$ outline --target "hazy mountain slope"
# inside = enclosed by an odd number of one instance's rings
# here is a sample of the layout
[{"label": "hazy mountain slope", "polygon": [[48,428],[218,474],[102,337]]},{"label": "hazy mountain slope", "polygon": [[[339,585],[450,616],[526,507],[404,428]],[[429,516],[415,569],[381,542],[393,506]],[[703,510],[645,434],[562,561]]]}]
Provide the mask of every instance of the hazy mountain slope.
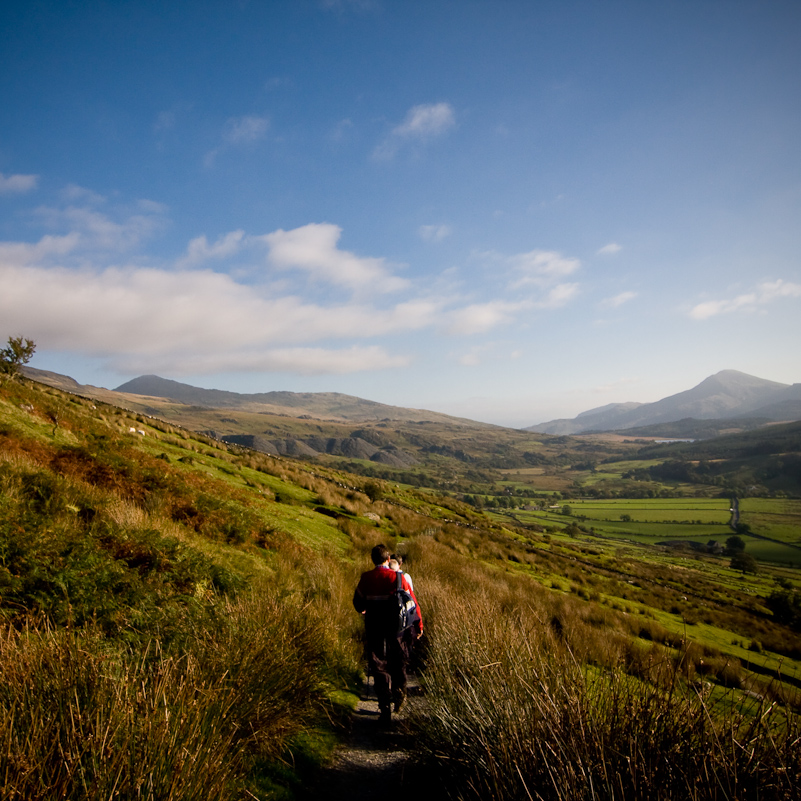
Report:
[{"label": "hazy mountain slope", "polygon": [[788,385],[762,379],[732,370],[724,370],[706,379],[693,388],[652,403],[640,404],[630,403],[612,404],[585,412],[572,419],[560,419],[532,426],[524,430],[554,434],[571,434],[595,430],[616,430],[672,422],[686,418],[705,419],[721,419],[731,417],[762,417],[772,420],[794,420],[801,406],[795,402],[801,397],[801,384]]},{"label": "hazy mountain slope", "polygon": [[116,388],[116,392],[169,399],[188,404],[216,408],[269,411],[297,416],[305,414],[318,418],[356,421],[393,420],[458,421],[476,426],[488,425],[429,411],[393,406],[335,392],[301,393],[282,391],[247,394],[200,388],[151,375],[134,379]]},{"label": "hazy mountain slope", "polygon": [[152,375],[142,376],[125,383],[113,390],[81,384],[70,377],[26,366],[21,369],[24,375],[32,380],[70,392],[157,416],[164,411],[164,404],[174,408],[177,404],[207,409],[223,409],[289,416],[299,418],[306,416],[330,421],[373,422],[385,420],[407,422],[438,422],[483,429],[497,429],[494,425],[426,410],[393,406],[335,392],[301,393],[282,391],[247,394],[197,387]]}]

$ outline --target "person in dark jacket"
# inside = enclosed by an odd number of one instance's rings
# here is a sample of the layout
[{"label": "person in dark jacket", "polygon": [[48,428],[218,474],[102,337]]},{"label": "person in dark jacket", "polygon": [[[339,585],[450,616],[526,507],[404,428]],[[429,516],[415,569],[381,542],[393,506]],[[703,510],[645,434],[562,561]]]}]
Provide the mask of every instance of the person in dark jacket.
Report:
[{"label": "person in dark jacket", "polygon": [[369,670],[373,673],[380,712],[380,723],[390,723],[393,703],[395,712],[399,711],[406,698],[407,677],[406,673],[412,643],[421,636],[423,629],[422,616],[412,627],[398,633],[397,608],[393,601],[399,575],[402,588],[411,594],[419,611],[419,604],[405,575],[389,568],[390,551],[381,543],[372,549],[371,558],[375,566],[372,570],[363,573],[354,593],[353,602],[355,609],[365,616],[365,641]]}]

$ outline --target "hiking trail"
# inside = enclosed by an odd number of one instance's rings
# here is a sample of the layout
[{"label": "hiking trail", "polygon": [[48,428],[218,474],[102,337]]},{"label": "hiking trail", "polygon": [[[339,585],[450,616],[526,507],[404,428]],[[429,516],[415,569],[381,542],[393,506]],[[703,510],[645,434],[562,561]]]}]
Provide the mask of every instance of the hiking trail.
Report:
[{"label": "hiking trail", "polygon": [[409,712],[424,701],[416,677],[409,675],[408,697],[400,712],[393,715],[393,722],[385,728],[378,723],[378,706],[372,683],[365,682],[362,687],[358,704],[351,716],[349,729],[336,749],[330,763],[322,768],[304,790],[303,798],[324,798],[328,801],[366,801],[381,798],[387,801],[408,801],[415,788],[420,786],[421,772],[418,767],[419,759],[414,750],[414,737],[408,725]]}]

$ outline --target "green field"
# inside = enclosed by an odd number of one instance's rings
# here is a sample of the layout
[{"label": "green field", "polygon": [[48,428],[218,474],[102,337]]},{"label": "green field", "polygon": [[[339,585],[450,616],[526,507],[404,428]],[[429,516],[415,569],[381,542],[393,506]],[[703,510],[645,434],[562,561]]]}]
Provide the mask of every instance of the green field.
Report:
[{"label": "green field", "polygon": [[752,531],[756,534],[789,543],[801,544],[801,500],[781,499],[746,498],[740,501],[740,510],[741,522],[749,525]]},{"label": "green field", "polygon": [[[517,523],[524,525],[565,528],[574,524],[599,536],[623,540],[644,545],[682,542],[704,547],[713,540],[723,545],[734,533],[729,526],[731,515],[729,500],[720,498],[660,498],[656,499],[583,499],[551,504],[541,509],[529,507],[512,512]],[[801,502],[787,499],[747,499],[740,501],[741,522],[749,525],[754,536],[744,533],[739,534],[746,544],[746,552],[762,562],[801,567],[801,547],[792,547],[801,544]],[[567,506],[571,514],[563,514]]]}]

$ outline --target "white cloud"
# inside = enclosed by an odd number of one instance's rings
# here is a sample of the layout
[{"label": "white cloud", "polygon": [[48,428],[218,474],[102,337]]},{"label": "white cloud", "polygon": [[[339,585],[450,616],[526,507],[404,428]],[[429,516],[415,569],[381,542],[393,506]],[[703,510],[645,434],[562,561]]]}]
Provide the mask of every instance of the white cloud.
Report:
[{"label": "white cloud", "polygon": [[612,308],[616,308],[632,300],[637,297],[637,293],[632,291],[624,291],[612,297],[602,300],[600,304],[603,307]]},{"label": "white cloud", "polygon": [[561,283],[551,288],[544,299],[540,300],[536,305],[540,308],[551,309],[561,308],[574,298],[578,292],[579,286],[577,283]]},{"label": "white cloud", "polygon": [[245,115],[245,116],[230,118],[226,123],[223,135],[224,140],[228,143],[234,145],[248,144],[259,140],[265,136],[270,124],[268,118],[252,115]]},{"label": "white cloud", "polygon": [[750,292],[728,299],[705,301],[694,306],[689,313],[690,317],[700,320],[707,319],[718,315],[731,313],[739,311],[748,312],[755,312],[761,307],[780,299],[801,297],[801,285],[779,279],[772,282],[763,282]]},{"label": "white cloud", "polygon": [[31,174],[16,174],[7,176],[0,172],[0,194],[23,193],[36,188],[38,181],[38,176]]},{"label": "white cloud", "polygon": [[101,205],[107,201],[105,197],[93,191],[75,184],[68,184],[61,192],[62,198],[72,203],[77,203],[81,202],[87,204]]},{"label": "white cloud", "polygon": [[[254,236],[240,229],[211,238],[204,234],[189,241],[182,256],[166,263],[131,256],[121,265],[119,254],[126,250],[133,252],[166,223],[165,206],[144,200],[126,208],[96,208],[104,199],[76,186],[66,192],[69,201],[87,200],[91,205],[66,204],[63,208],[39,207],[36,218],[51,230],[36,242],[0,242],[0,320],[4,329],[34,338],[41,350],[69,351],[104,360],[108,368],[124,372],[164,372],[175,375],[230,371],[289,371],[297,373],[338,373],[406,366],[411,361],[401,338],[395,348],[378,339],[426,331],[433,337],[481,335],[500,326],[513,324],[523,310],[559,306],[571,298],[576,286],[557,279],[576,268],[571,261],[553,254],[516,257],[542,276],[541,298],[493,299],[492,294],[475,303],[457,297],[451,284],[428,284],[426,295],[410,281],[395,274],[384,258],[364,257],[339,247],[343,229],[331,223],[316,223]],[[295,271],[326,284],[346,289],[347,293],[325,291],[304,297],[296,282],[274,280],[276,271]],[[467,361],[479,359],[484,344],[477,339]],[[431,226],[430,236],[445,236],[444,226]],[[385,300],[388,292],[403,292],[396,303]],[[510,269],[509,258],[497,257],[506,269]],[[264,263],[270,272],[250,268]],[[248,267],[247,280],[240,280],[243,267]]]},{"label": "white cloud", "polygon": [[424,141],[442,135],[455,125],[455,114],[452,106],[445,102],[431,104],[423,104],[412,107],[408,112],[403,122],[394,127],[390,133],[376,148],[373,153],[374,158],[383,159],[392,158],[403,143],[415,141]]},{"label": "white cloud", "polygon": [[514,304],[509,304],[510,309],[540,309],[544,310],[561,308],[577,296],[580,289],[579,282],[568,282],[563,280],[581,268],[581,260],[567,256],[555,251],[533,250],[510,256],[505,256],[492,251],[475,254],[477,258],[487,262],[487,272],[500,275],[501,268],[506,268],[508,283],[506,289],[520,299]]},{"label": "white cloud", "polygon": [[349,287],[354,290],[370,290],[382,292],[391,292],[406,288],[409,282],[393,275],[386,269],[384,258],[359,257],[348,251],[338,250],[337,244],[342,232],[341,227],[327,223],[312,223],[289,231],[279,230],[260,238],[269,246],[269,258],[272,264],[281,269],[295,268],[308,272],[313,278]]},{"label": "white cloud", "polygon": [[[47,259],[53,256],[63,256],[74,250],[79,245],[80,237],[76,231],[64,236],[45,235],[35,244],[20,242],[0,242],[0,265],[9,264],[15,266],[19,266],[36,263]],[[5,287],[6,291],[11,288]]]},{"label": "white cloud", "polygon": [[335,339],[363,340],[378,336],[420,329],[433,325],[440,305],[429,301],[409,301],[387,310],[356,304],[322,306],[294,297],[274,296],[262,288],[241,285],[227,275],[205,270],[175,271],[130,267],[99,270],[34,267],[9,263],[0,250],[0,281],[6,289],[0,298],[0,318],[9,331],[25,331],[42,349],[74,350],[105,359],[114,369],[123,372],[164,371],[173,374],[210,372],[279,370],[302,374],[339,373],[407,366],[410,360],[406,354],[391,354],[378,345],[353,343],[342,347],[308,347],[303,344]]},{"label": "white cloud", "polygon": [[597,255],[614,255],[622,250],[622,246],[618,244],[613,242],[606,245],[602,247],[597,251]]},{"label": "white cloud", "polygon": [[344,374],[406,367],[411,361],[408,357],[390,354],[378,346],[354,346],[341,349],[298,347],[260,350],[252,352],[216,353],[190,353],[181,361],[180,372],[176,370],[175,358],[167,354],[162,360],[154,359],[149,355],[127,358],[120,362],[118,367],[122,372],[133,373],[164,371],[173,374],[197,374],[223,372],[282,372],[304,375]]},{"label": "white cloud", "polygon": [[4,258],[0,263],[0,276],[5,290],[0,299],[0,316],[9,327],[34,332],[33,337],[45,347],[64,348],[76,347],[96,354],[127,353],[157,355],[197,352],[220,353],[244,349],[346,338],[360,339],[431,325],[433,320],[421,309],[404,304],[388,311],[357,304],[322,306],[290,296],[274,296],[264,289],[239,284],[228,275],[205,270],[173,271],[137,267],[110,267],[102,270],[35,267],[9,263]]},{"label": "white cloud", "polygon": [[415,106],[409,110],[404,121],[393,129],[392,133],[397,136],[405,138],[409,137],[420,138],[440,135],[450,128],[455,124],[455,117],[453,109],[450,104],[443,102],[433,104],[424,104]]},{"label": "white cloud", "polygon": [[42,207],[37,210],[38,215],[45,225],[58,229],[66,228],[80,235],[82,247],[114,251],[126,250],[138,245],[163,227],[166,222],[161,204],[148,205],[149,201],[143,201],[138,210],[142,212],[125,215],[120,222],[113,220],[110,216],[84,206],[71,205],[61,209]]},{"label": "white cloud", "polygon": [[445,329],[449,334],[461,335],[485,333],[499,325],[511,322],[515,314],[531,304],[524,302],[509,302],[500,300],[488,301],[490,302],[472,304],[465,307],[453,310],[445,315]]},{"label": "white cloud", "polygon": [[186,256],[178,262],[179,266],[200,263],[209,259],[217,258],[217,259],[230,257],[239,251],[244,239],[244,230],[237,230],[220,237],[214,244],[210,246],[205,235],[200,236],[190,241],[187,250]]},{"label": "white cloud", "polygon": [[543,286],[562,277],[572,274],[580,268],[581,264],[580,260],[563,256],[559,253],[552,251],[533,250],[509,258],[509,261],[518,277],[512,284],[513,290],[527,285]]},{"label": "white cloud", "polygon": [[439,224],[441,225],[422,225],[419,229],[419,235],[423,240],[431,242],[437,242],[441,241],[447,237],[453,232],[449,225]]}]

